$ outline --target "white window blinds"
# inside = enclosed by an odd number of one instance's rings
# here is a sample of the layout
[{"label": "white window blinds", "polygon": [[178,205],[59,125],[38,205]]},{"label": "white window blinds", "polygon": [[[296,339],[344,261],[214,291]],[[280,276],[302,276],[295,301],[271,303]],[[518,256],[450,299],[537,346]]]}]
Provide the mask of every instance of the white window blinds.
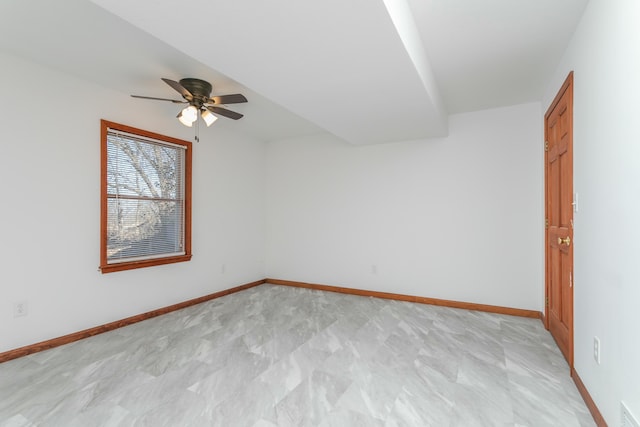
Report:
[{"label": "white window blinds", "polygon": [[108,128],[107,135],[107,264],[158,258],[185,254],[184,242],[185,236],[185,147]]}]

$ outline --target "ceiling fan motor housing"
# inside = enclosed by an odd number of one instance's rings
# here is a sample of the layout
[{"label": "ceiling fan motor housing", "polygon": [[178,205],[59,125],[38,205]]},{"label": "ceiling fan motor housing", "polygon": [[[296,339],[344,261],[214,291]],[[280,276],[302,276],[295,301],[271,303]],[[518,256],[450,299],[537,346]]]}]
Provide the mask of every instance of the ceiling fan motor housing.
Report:
[{"label": "ceiling fan motor housing", "polygon": [[198,107],[201,107],[209,98],[212,91],[212,85],[208,82],[200,79],[192,78],[184,78],[178,82],[193,95],[193,100],[199,104]]}]

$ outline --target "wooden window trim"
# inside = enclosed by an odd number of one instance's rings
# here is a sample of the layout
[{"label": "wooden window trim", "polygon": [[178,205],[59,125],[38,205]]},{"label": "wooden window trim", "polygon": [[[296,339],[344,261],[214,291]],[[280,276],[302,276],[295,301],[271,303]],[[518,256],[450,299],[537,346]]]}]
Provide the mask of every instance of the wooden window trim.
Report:
[{"label": "wooden window trim", "polygon": [[[100,269],[102,273],[106,273],[188,261],[192,258],[191,245],[192,232],[191,227],[192,203],[192,146],[190,142],[105,120],[101,120],[101,197],[100,234]],[[108,197],[107,180],[107,136],[109,128],[158,140],[180,145],[187,146],[184,154],[185,162],[184,197],[184,247],[185,255],[163,257],[151,259],[107,264],[107,201]]]}]

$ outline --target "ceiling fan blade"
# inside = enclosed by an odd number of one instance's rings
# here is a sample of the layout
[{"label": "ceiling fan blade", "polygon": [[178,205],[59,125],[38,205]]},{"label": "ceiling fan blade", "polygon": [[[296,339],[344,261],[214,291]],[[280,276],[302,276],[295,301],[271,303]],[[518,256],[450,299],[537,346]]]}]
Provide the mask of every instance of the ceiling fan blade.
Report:
[{"label": "ceiling fan blade", "polygon": [[213,102],[215,104],[228,104],[243,103],[247,102],[247,98],[241,94],[231,94],[229,95],[224,95],[211,97],[209,101]]},{"label": "ceiling fan blade", "polygon": [[206,106],[207,109],[212,112],[219,115],[235,120],[237,120],[243,117],[243,114],[238,113],[230,110],[219,107],[213,106]]},{"label": "ceiling fan blade", "polygon": [[147,96],[131,95],[131,97],[145,99],[158,100],[165,101],[169,101],[175,103],[187,103],[187,101],[181,100],[177,100],[164,98],[152,97]]},{"label": "ceiling fan blade", "polygon": [[193,99],[193,95],[178,82],[169,79],[163,78],[161,79],[175,90],[181,94],[184,98],[189,100]]}]

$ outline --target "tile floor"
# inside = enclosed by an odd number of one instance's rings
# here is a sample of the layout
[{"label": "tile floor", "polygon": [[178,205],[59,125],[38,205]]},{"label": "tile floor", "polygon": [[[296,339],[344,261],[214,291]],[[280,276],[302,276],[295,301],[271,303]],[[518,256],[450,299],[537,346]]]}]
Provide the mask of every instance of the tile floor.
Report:
[{"label": "tile floor", "polygon": [[539,320],[264,284],[254,288],[61,347],[0,364],[0,426],[198,426],[251,427],[294,426],[452,426],[595,426],[569,375],[568,367],[548,332]]}]

